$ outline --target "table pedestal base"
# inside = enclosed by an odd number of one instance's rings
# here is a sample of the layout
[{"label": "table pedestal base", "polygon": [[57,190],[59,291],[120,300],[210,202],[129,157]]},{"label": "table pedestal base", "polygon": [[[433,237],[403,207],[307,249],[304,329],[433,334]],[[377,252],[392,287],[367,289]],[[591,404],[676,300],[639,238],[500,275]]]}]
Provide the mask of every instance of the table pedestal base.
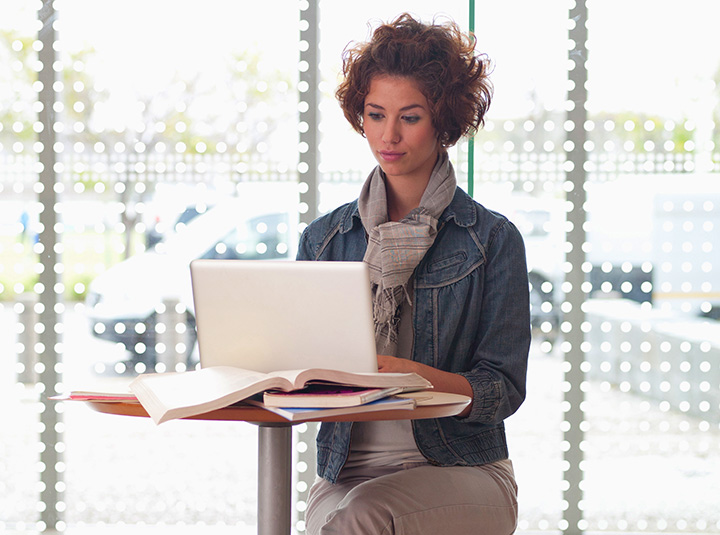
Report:
[{"label": "table pedestal base", "polygon": [[292,445],[292,424],[276,423],[260,423],[258,427],[258,493],[257,516],[257,535],[289,535],[291,530],[291,485]]}]

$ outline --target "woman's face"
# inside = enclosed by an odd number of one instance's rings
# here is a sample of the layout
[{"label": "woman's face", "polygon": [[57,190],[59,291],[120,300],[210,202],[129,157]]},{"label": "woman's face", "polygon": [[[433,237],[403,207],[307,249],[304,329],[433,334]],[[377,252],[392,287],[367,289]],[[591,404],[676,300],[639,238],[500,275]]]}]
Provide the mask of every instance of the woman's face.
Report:
[{"label": "woman's face", "polygon": [[437,133],[432,124],[432,118],[428,102],[415,81],[409,78],[380,75],[372,79],[364,104],[363,122],[364,132],[374,156],[389,179],[398,177],[421,180],[428,180],[438,157],[440,146]]}]

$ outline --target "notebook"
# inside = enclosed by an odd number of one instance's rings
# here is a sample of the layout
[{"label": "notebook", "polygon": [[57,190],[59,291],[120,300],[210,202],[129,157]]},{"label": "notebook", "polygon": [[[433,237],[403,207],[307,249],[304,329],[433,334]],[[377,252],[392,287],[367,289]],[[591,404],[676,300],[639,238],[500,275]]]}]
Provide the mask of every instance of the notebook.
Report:
[{"label": "notebook", "polygon": [[201,367],[228,365],[261,372],[313,368],[327,368],[362,373],[377,372],[377,365],[368,271],[363,262],[264,261],[254,260],[220,260],[198,259],[190,265],[200,361]]}]

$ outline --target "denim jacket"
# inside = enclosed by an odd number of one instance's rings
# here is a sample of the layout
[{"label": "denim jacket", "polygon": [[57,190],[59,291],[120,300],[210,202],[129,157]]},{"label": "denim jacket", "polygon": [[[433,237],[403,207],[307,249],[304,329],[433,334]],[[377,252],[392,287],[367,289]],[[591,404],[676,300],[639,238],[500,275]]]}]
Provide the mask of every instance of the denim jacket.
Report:
[{"label": "denim jacket", "polygon": [[[515,412],[525,398],[527,362],[530,340],[529,292],[524,243],[516,227],[504,217],[483,207],[458,187],[453,200],[440,217],[436,240],[416,269],[414,275],[413,329],[413,360],[466,377],[473,389],[473,402],[469,416],[412,421],[413,433],[418,448],[431,464],[442,466],[483,464],[509,458],[503,420]],[[340,261],[362,261],[368,243],[355,200],[316,220],[302,233],[297,260]],[[322,423],[317,439],[317,474],[334,483],[348,457],[352,424],[348,422]]]}]

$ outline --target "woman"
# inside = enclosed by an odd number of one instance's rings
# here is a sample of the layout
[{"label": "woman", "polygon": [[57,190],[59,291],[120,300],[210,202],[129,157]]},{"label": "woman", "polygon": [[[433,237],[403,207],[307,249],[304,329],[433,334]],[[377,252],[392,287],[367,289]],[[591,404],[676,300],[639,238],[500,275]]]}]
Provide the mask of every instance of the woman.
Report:
[{"label": "woman", "polygon": [[308,534],[412,534],[463,533],[500,535],[513,533],[517,522],[516,488],[502,421],[515,412],[525,398],[525,382],[530,336],[528,284],[523,242],[516,228],[504,217],[482,207],[459,188],[446,149],[480,126],[492,96],[485,58],[474,54],[474,41],[452,24],[423,24],[405,13],[393,22],[379,27],[369,42],[348,50],[344,58],[344,80],[336,93],[346,118],[366,139],[379,164],[366,181],[358,199],[316,220],[302,234],[298,260],[365,261],[370,267],[379,368],[380,372],[416,372],[432,382],[436,390],[468,395],[473,401],[463,414],[453,418],[393,422],[323,423],[317,438],[318,477],[310,492],[306,517]]}]

